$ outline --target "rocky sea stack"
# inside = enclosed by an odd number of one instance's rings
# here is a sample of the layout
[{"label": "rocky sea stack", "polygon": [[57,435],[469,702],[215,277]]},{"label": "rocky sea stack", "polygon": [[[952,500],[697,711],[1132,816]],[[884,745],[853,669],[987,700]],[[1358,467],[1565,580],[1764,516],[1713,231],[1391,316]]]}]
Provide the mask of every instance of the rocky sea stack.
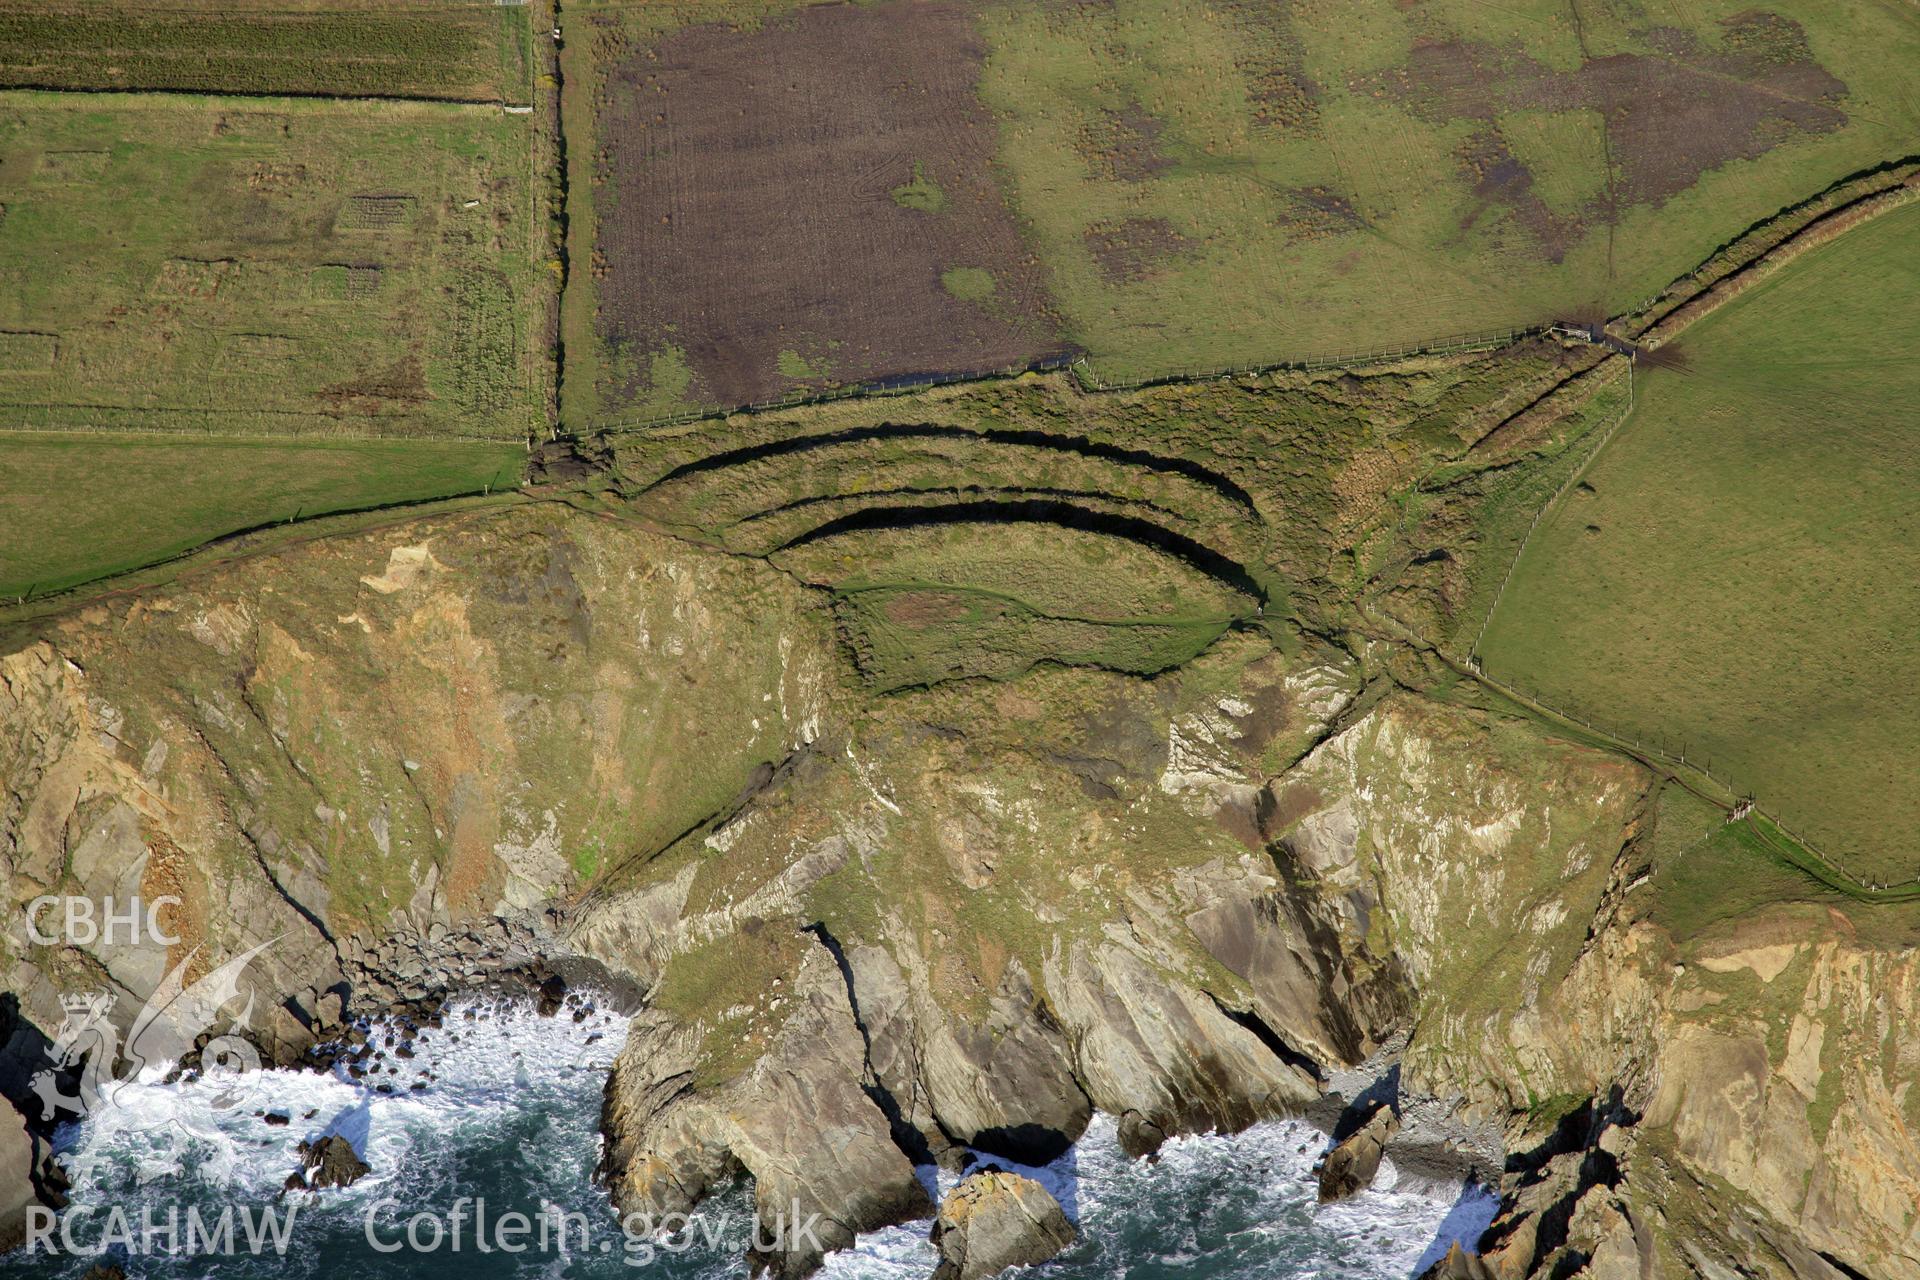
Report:
[{"label": "rocky sea stack", "polygon": [[1036,1181],[1008,1172],[996,1171],[970,1175],[943,1199],[931,1233],[942,1259],[933,1280],[985,1280],[1011,1267],[1036,1265],[1047,1261],[1074,1243],[1077,1233],[1056,1199]]},{"label": "rocky sea stack", "polygon": [[288,1187],[292,1188],[298,1178],[307,1188],[316,1189],[348,1186],[372,1171],[372,1167],[361,1158],[347,1138],[331,1134],[312,1142],[301,1141],[296,1151],[302,1158],[304,1174],[297,1173],[289,1178]]}]

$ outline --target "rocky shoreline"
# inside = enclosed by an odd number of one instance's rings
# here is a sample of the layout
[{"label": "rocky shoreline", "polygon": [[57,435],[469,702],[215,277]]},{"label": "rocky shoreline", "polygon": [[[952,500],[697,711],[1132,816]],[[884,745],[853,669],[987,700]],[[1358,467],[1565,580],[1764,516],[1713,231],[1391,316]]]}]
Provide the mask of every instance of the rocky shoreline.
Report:
[{"label": "rocky shoreline", "polygon": [[[1392,1035],[1365,1060],[1327,1073],[1275,1047],[1246,1081],[1217,1073],[1190,1097],[1165,1082],[1154,1086],[1160,1112],[1113,1108],[1112,1085],[1077,1074],[1061,1027],[1040,1009],[1025,979],[1008,988],[992,1033],[993,1053],[950,1068],[905,1042],[916,1034],[903,977],[871,953],[842,954],[823,936],[792,998],[805,1003],[770,1079],[756,1072],[721,1103],[687,1114],[676,1109],[699,1095],[673,1050],[685,1031],[649,1008],[643,988],[592,956],[577,952],[541,918],[524,916],[396,934],[341,950],[357,994],[337,1021],[316,1023],[316,1039],[295,1055],[284,1042],[261,1041],[263,1062],[318,1072],[338,1071],[375,1093],[430,1088],[431,1079],[408,1069],[415,1033],[446,1026],[447,1006],[474,997],[525,1002],[541,1015],[581,1019],[604,1007],[633,1017],[634,1034],[607,1084],[602,1127],[607,1146],[600,1172],[619,1212],[661,1216],[693,1208],[705,1194],[751,1176],[763,1203],[796,1205],[825,1214],[827,1249],[846,1247],[857,1233],[932,1218],[951,1276],[986,1276],[984,1258],[1037,1259],[1042,1242],[1063,1243],[1051,1217],[1036,1207],[1053,1199],[1035,1184],[1019,1188],[1027,1212],[988,1229],[948,1219],[926,1196],[921,1168],[933,1162],[972,1185],[996,1177],[1002,1158],[1021,1166],[1046,1165],[1080,1137],[1097,1108],[1117,1116],[1125,1148],[1143,1159],[1171,1135],[1236,1130],[1258,1120],[1292,1117],[1306,1121],[1333,1140],[1356,1111],[1407,1107],[1411,1119],[1388,1151],[1405,1176],[1436,1184],[1474,1180],[1497,1184],[1496,1132],[1463,1127],[1443,1102],[1402,1099],[1398,1085],[1405,1032]],[[368,1169],[342,1141],[327,1139],[287,1181],[288,1191],[347,1185]],[[966,1088],[991,1094],[989,1122],[956,1134],[952,1110],[937,1112],[928,1073],[961,1072]],[[821,1252],[774,1250],[754,1260],[776,1275],[800,1277],[818,1268]],[[837,1163],[807,1158],[837,1133],[867,1140],[854,1159]],[[637,1119],[631,1102],[636,1071],[647,1070],[645,1090],[666,1090],[662,1112]],[[1158,989],[1151,998],[1186,1015],[1199,1006],[1194,993]],[[42,1155],[47,1202],[64,1205],[57,1159]],[[726,1131],[720,1109],[757,1115],[766,1129]],[[636,1194],[635,1163],[672,1188]],[[666,1160],[706,1161],[697,1188]],[[201,1070],[195,1047],[173,1074],[189,1081]],[[1252,1035],[1218,1008],[1211,1028]],[[771,1172],[757,1160],[784,1151],[791,1159]],[[976,1231],[994,1243],[961,1244]],[[719,1134],[742,1147],[716,1148]],[[854,996],[868,1009],[856,1021]]]},{"label": "rocky shoreline", "polygon": [[[1023,1164],[1055,1156],[1106,1112],[1128,1153],[1146,1158],[1169,1137],[1303,1115],[1338,1133],[1349,1105],[1398,1101],[1387,1157],[1412,1176],[1478,1175],[1501,1191],[1502,1214],[1477,1251],[1502,1280],[1636,1280],[1647,1274],[1920,1280],[1916,1238],[1920,962],[1903,917],[1805,891],[1724,903],[1707,855],[1726,818],[1630,762],[1491,708],[1420,692],[1419,654],[1359,637],[1228,635],[1179,671],[1150,679],[1057,668],[869,698],[845,685],[833,631],[802,586],[767,565],[559,511],[537,510],[321,543],[178,591],[73,615],[1,661],[0,849],[15,908],[48,894],[98,904],[169,897],[168,938],[6,938],[0,1089],[23,1115],[40,1113],[33,1076],[53,1055],[83,1065],[82,1030],[123,1048],[141,1009],[171,978],[246,975],[194,1035],[245,1034],[269,1064],[397,1066],[404,1021],[432,1018],[446,992],[605,984],[632,1023],[604,1095],[602,1176],[622,1212],[680,1210],[749,1176],[763,1217],[795,1203],[835,1224],[821,1247],[934,1211],[918,1170],[972,1151]],[[788,1278],[815,1268],[822,1249],[787,1242],[756,1261]],[[347,1029],[371,1013],[397,1017],[396,1042],[363,1053]],[[45,1169],[26,1126],[6,1147],[14,1181]]]}]

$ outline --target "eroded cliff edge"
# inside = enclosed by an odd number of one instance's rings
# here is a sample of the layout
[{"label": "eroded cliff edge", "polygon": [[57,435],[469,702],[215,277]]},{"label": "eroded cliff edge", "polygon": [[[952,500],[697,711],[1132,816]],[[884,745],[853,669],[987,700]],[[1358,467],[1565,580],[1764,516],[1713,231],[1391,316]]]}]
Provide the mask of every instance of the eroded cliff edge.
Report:
[{"label": "eroded cliff edge", "polygon": [[[110,986],[127,1018],[175,963],[205,969],[270,939],[254,1035],[287,1062],[355,1013],[457,975],[391,963],[393,934],[434,942],[508,918],[534,946],[591,955],[649,992],[607,1095],[607,1177],[621,1207],[680,1206],[745,1170],[764,1204],[813,1206],[848,1233],[927,1211],[913,1163],[962,1145],[1028,1160],[1059,1150],[1099,1108],[1118,1115],[1130,1147],[1307,1108],[1328,1078],[1404,1031],[1403,1102],[1502,1130],[1506,1205],[1479,1263],[1504,1276],[1919,1276],[1915,929],[1897,910],[1834,901],[1720,848],[1717,814],[1614,755],[1552,739],[1532,724],[1420,693],[1384,646],[1232,634],[1177,672],[1149,679],[1061,668],[870,699],[859,697],[809,589],[774,567],[550,507],[440,521],[309,546],[57,619],[0,662],[0,846],[13,908],[44,892],[182,897],[180,943],[170,947],[36,947],[16,928],[7,939],[17,1050],[60,1021],[59,993]],[[766,1259],[791,1275],[818,1260],[801,1250]]]}]

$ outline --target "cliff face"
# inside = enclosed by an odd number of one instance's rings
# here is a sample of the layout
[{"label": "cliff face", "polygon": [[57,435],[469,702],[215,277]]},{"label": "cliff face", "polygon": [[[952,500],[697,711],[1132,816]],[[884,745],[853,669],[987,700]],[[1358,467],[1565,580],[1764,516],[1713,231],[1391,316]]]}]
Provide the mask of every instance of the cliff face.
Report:
[{"label": "cliff face", "polygon": [[796,606],[800,591],[778,575],[609,523],[524,511],[306,547],[223,570],[187,588],[98,605],[40,628],[41,638],[0,659],[0,864],[12,909],[46,892],[118,900],[176,895],[183,904],[160,919],[179,944],[78,939],[73,947],[39,948],[18,929],[7,935],[8,987],[43,1028],[60,1021],[55,989],[108,985],[123,1026],[167,970],[191,957],[190,976],[269,940],[254,969],[277,999],[259,1004],[256,1033],[283,1050],[297,1049],[378,979],[363,970],[364,946],[395,932],[420,933],[544,906],[616,856],[667,843],[737,797],[810,735],[827,709],[833,669],[829,637]]},{"label": "cliff face", "polygon": [[[1306,1106],[1329,1070],[1358,1062],[1396,1028],[1411,1031],[1402,1059],[1402,1104],[1504,1131],[1506,1206],[1480,1263],[1497,1276],[1914,1276],[1914,1118],[1913,947],[1899,918],[1823,900],[1747,910],[1741,880],[1762,872],[1720,850],[1722,818],[1607,752],[1550,741],[1528,726],[1398,692],[1339,722],[1356,682],[1331,656],[1227,658],[1151,686],[1060,673],[1007,688],[925,694],[778,797],[750,810],[697,855],[717,897],[678,918],[736,930],[728,958],[767,966],[749,987],[821,981],[831,954],[849,991],[839,1050],[864,1084],[862,1132],[922,1159],[958,1142],[1036,1160],[1079,1132],[1091,1105],[1120,1115],[1124,1139],[1143,1152],[1168,1133],[1237,1125]],[[676,999],[678,976],[702,955],[655,944],[649,971],[687,1045],[677,1097],[657,1112],[633,1102],[658,1095],[660,1054],[643,1038],[625,1053],[609,1088],[610,1166],[621,1203],[650,1207],[695,1171],[770,1160],[758,1147],[690,1162],[674,1148],[683,1114],[765,1112],[762,1049],[792,1026],[780,1000]],[[592,948],[651,895],[637,891],[582,918],[576,937]],[[1286,695],[1284,715],[1252,716],[1263,689]],[[1307,743],[1305,757],[1269,776],[1263,765]],[[794,1132],[791,1161],[825,1135]],[[1811,896],[1793,881],[1768,891]]]},{"label": "cliff face", "polygon": [[[60,993],[110,988],[127,1019],[175,964],[199,973],[262,943],[253,1034],[289,1057],[342,1016],[434,979],[396,970],[394,934],[428,944],[505,916],[630,978],[648,993],[607,1091],[605,1176],[624,1212],[671,1213],[745,1171],[770,1224],[795,1203],[834,1224],[822,1244],[928,1210],[914,1164],[965,1145],[1028,1161],[1050,1158],[1106,1109],[1136,1152],[1179,1132],[1238,1126],[1312,1105],[1332,1071],[1361,1062],[1403,1031],[1402,1106],[1504,1130],[1506,1208],[1478,1264],[1501,1276],[1920,1276],[1915,929],[1894,909],[1831,903],[1729,850],[1718,818],[1616,756],[1552,740],[1528,724],[1407,692],[1335,648],[1229,635],[1179,671],[1150,680],[1062,669],[869,699],[856,696],[808,589],[774,568],[559,509],[527,508],[303,547],[52,621],[0,663],[0,863],[14,909],[43,893],[182,898],[174,944],[37,946],[17,930],[6,941],[20,1049],[61,1020]],[[765,1261],[793,1276],[819,1261],[806,1241],[784,1240]]]},{"label": "cliff face", "polygon": [[[1381,716],[1328,743],[1281,784],[1282,797],[1308,787],[1311,807],[1286,842],[1333,887],[1379,886],[1395,931],[1391,940],[1420,993],[1402,1080],[1416,1092],[1461,1098],[1461,1111],[1507,1124],[1509,1206],[1488,1242],[1495,1275],[1920,1275],[1920,1148],[1915,1139],[1920,1038],[1912,1031],[1916,929],[1910,912],[1825,899],[1805,884],[1752,885],[1775,874],[1739,849],[1719,814],[1680,792],[1651,790],[1632,767],[1576,752],[1550,772],[1486,770],[1509,750],[1498,729],[1477,743],[1446,715]],[[1591,798],[1585,813],[1563,803],[1570,792]],[[1744,910],[1744,900],[1787,898]]]}]

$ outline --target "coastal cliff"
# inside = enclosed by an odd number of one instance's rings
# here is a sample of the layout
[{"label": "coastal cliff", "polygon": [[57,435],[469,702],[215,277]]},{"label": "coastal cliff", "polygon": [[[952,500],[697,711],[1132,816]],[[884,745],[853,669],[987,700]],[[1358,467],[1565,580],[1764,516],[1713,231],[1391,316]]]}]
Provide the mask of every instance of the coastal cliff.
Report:
[{"label": "coastal cliff", "polygon": [[[621,1212],[671,1213],[746,1173],[767,1219],[794,1204],[833,1223],[822,1246],[932,1211],[916,1167],[977,1152],[1029,1163],[1057,1156],[1104,1110],[1137,1155],[1170,1137],[1318,1110],[1337,1076],[1398,1065],[1395,1157],[1503,1150],[1501,1215],[1469,1266],[1500,1276],[1920,1277],[1914,1223],[1920,979],[1910,918],[1742,864],[1718,813],[1624,758],[1401,680],[1379,647],[1237,632],[1154,678],[1061,667],[864,698],[807,586],[777,567],[557,507],[530,507],[315,543],[54,618],[0,660],[0,861],[15,918],[39,894],[179,899],[169,943],[46,945],[9,933],[9,1096],[32,1110],[25,1065],[62,1019],[61,995],[110,989],[122,1027],[177,964],[198,975],[257,947],[258,1000],[246,1031],[273,1060],[292,1064],[354,1017],[447,990],[494,967],[585,956],[645,995],[606,1093],[604,1177]],[[795,1277],[819,1264],[813,1245],[778,1241],[760,1261]]]}]

